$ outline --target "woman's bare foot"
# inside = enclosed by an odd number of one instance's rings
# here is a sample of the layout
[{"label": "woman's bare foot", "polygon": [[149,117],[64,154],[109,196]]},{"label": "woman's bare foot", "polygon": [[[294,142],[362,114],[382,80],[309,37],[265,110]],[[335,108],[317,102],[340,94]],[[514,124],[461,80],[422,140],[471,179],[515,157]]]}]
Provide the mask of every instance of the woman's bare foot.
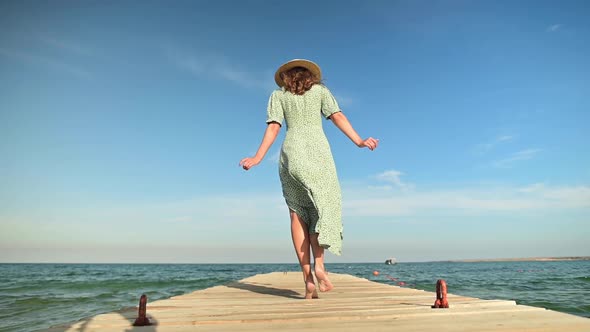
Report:
[{"label": "woman's bare foot", "polygon": [[315,266],[314,269],[315,275],[318,281],[319,287],[320,292],[327,292],[333,289],[334,287],[330,280],[329,280],[328,276],[323,267]]},{"label": "woman's bare foot", "polygon": [[305,299],[315,299],[319,298],[317,291],[316,290],[316,286],[312,279],[311,281],[306,281],[306,286]]}]

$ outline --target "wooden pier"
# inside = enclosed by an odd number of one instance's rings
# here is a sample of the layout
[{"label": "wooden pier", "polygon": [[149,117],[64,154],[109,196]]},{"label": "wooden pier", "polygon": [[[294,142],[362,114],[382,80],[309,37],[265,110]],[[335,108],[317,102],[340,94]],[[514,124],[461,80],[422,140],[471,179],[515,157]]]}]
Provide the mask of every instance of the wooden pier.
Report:
[{"label": "wooden pier", "polygon": [[52,332],[63,331],[227,331],[340,331],[514,331],[590,331],[590,319],[530,306],[518,305],[513,301],[499,300],[486,300],[449,294],[450,309],[431,309],[435,299],[435,293],[383,284],[348,275],[331,273],[330,277],[335,287],[330,293],[319,293],[320,299],[302,300],[304,287],[301,272],[275,272],[255,276],[221,286],[217,286],[164,300],[148,302],[147,315],[154,325],[142,327],[131,326],[137,317],[137,308],[99,315],[71,324],[55,327],[48,330]]}]

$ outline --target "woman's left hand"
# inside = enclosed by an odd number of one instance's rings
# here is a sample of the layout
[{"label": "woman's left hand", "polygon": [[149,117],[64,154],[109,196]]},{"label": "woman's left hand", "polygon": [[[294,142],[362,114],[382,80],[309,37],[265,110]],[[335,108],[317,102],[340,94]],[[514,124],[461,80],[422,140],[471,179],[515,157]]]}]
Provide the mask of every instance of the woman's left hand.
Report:
[{"label": "woman's left hand", "polygon": [[239,164],[244,170],[248,170],[253,167],[259,164],[260,162],[261,161],[254,157],[249,157],[242,159]]}]

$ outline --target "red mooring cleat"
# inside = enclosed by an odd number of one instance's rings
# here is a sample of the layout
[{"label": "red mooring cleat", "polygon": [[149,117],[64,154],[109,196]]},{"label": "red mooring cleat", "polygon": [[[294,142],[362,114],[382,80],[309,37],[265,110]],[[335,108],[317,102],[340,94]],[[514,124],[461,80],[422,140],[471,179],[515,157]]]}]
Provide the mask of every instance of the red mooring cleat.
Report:
[{"label": "red mooring cleat", "polygon": [[133,324],[133,326],[147,326],[152,324],[150,322],[146,315],[147,309],[147,297],[144,293],[140,298],[139,305],[138,313],[138,317]]},{"label": "red mooring cleat", "polygon": [[432,308],[449,308],[449,305],[447,297],[447,286],[445,281],[441,279],[440,278],[437,282],[436,291],[436,300]]}]

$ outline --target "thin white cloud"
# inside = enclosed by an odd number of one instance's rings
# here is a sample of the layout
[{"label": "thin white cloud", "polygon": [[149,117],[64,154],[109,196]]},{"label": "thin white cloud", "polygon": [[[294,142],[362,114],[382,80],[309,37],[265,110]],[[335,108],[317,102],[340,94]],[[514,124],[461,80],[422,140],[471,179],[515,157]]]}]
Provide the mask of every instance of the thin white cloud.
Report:
[{"label": "thin white cloud", "polygon": [[489,142],[483,143],[476,146],[476,150],[477,154],[484,154],[490,151],[500,144],[508,142],[514,139],[514,136],[510,135],[502,135],[495,138]]},{"label": "thin white cloud", "polygon": [[561,205],[566,204],[567,207],[571,207],[590,206],[590,187],[584,186],[558,187],[549,187],[542,183],[538,183],[527,187],[521,188],[521,191],[527,193],[540,197],[546,201]]},{"label": "thin white cloud", "polygon": [[[352,185],[348,184],[343,185],[343,213],[345,217],[390,217],[409,216],[417,218],[451,215],[488,216],[492,214],[505,214],[516,216],[524,214],[554,212],[570,209],[590,209],[590,186],[585,185],[563,186],[551,186],[543,184],[535,184],[524,186],[444,188],[429,190],[421,190],[417,189],[409,191],[389,190],[385,187],[369,187],[362,183]],[[186,225],[205,233],[230,227],[238,229],[254,228],[269,229],[281,226],[277,221],[287,218],[287,209],[280,191],[270,193],[251,194],[246,192],[212,196],[202,196],[184,200],[110,209],[71,211],[61,211],[54,222],[45,221],[48,228],[57,223],[70,223],[79,227],[86,225],[113,225],[113,227],[131,228],[141,225],[152,228],[157,228],[161,225]],[[38,216],[21,216],[0,216],[0,225],[7,226],[35,222]]]},{"label": "thin white cloud", "polygon": [[175,60],[177,65],[182,68],[186,70],[190,73],[196,75],[201,75],[205,73],[205,69],[206,69],[205,65],[201,62],[200,62],[193,58],[187,57],[188,58],[178,59]]},{"label": "thin white cloud", "polygon": [[385,171],[375,176],[378,180],[387,182],[392,184],[396,187],[402,189],[408,189],[412,187],[412,185],[410,184],[403,183],[400,177],[405,173],[401,172],[393,169],[391,170]]},{"label": "thin white cloud", "polygon": [[546,31],[549,32],[553,32],[557,31],[563,27],[563,24],[554,24],[546,28]]},{"label": "thin white cloud", "polygon": [[514,153],[508,157],[503,159],[497,160],[492,163],[493,166],[497,168],[510,168],[514,166],[518,162],[533,159],[542,149],[526,149],[521,151]]},{"label": "thin white cloud", "polygon": [[0,48],[0,56],[5,56],[16,60],[20,62],[31,63],[38,65],[46,66],[56,70],[70,74],[78,77],[87,79],[92,77],[92,74],[88,71],[73,65],[47,57],[28,53],[12,49]]},{"label": "thin white cloud", "polygon": [[93,56],[94,52],[88,47],[80,45],[80,44],[55,38],[47,36],[41,36],[41,41],[55,48],[57,48],[67,52],[83,56]]},{"label": "thin white cloud", "polygon": [[395,191],[387,191],[371,188],[367,190],[360,187],[346,188],[344,197],[352,197],[343,203],[344,215],[351,217],[396,217],[400,216],[423,217],[430,215],[471,215],[482,215],[487,216],[491,213],[508,213],[515,215],[551,210],[576,209],[590,209],[590,186],[547,186],[543,184],[535,184],[527,187],[475,188],[466,188],[431,190]]},{"label": "thin white cloud", "polygon": [[[259,240],[268,245],[288,242],[288,211],[279,190],[262,193],[252,193],[245,191],[215,195],[203,195],[184,200],[108,208],[83,208],[74,210],[62,209],[51,215],[0,215],[0,243],[8,247],[79,247],[87,244],[99,246],[133,245],[148,246],[156,242],[164,247],[190,245],[197,243],[204,248],[211,248],[229,243],[237,246],[249,245]],[[434,225],[450,217],[461,222],[488,222],[490,217],[499,218],[510,218],[515,222],[530,223],[530,216],[567,215],[575,211],[587,216],[590,209],[590,185],[552,186],[541,183],[524,186],[446,188],[404,191],[377,187],[367,188],[367,183],[343,184],[343,219],[346,227],[358,227],[378,221],[382,222],[407,223],[418,220],[427,220]],[[558,218],[548,219],[556,224],[563,222]]]},{"label": "thin white cloud", "polygon": [[369,190],[384,191],[389,191],[393,189],[393,186],[389,185],[380,185],[378,186],[370,185],[367,187]]},{"label": "thin white cloud", "polygon": [[227,81],[246,88],[258,88],[267,91],[274,88],[274,82],[270,73],[257,73],[246,69],[225,56],[216,54],[193,54],[168,47],[166,52],[170,61],[178,67],[195,76],[223,80]]},{"label": "thin white cloud", "polygon": [[338,103],[340,107],[350,107],[354,102],[352,98],[346,96],[340,95],[336,95],[334,96]]},{"label": "thin white cloud", "polygon": [[[479,215],[488,216],[492,213],[513,215],[570,209],[590,209],[590,186],[583,185],[567,186],[551,186],[543,184],[533,184],[529,186],[475,187],[402,190],[389,190],[385,187],[369,187],[363,183],[343,185],[343,213],[345,217],[395,217],[399,216],[428,217],[439,215]],[[251,227],[268,229],[278,226],[276,221],[288,218],[286,206],[281,193],[278,189],[274,192],[253,194],[248,192],[196,197],[183,200],[88,213],[96,222],[108,220],[112,222],[119,220],[131,225],[140,224],[155,227],[160,224],[175,224],[191,225],[205,232],[230,227],[247,228]],[[79,216],[63,216],[75,223],[80,220]],[[27,220],[12,220],[16,222],[24,222]]]},{"label": "thin white cloud", "polygon": [[537,183],[524,187],[518,189],[519,192],[528,193],[539,192],[539,191],[544,189],[545,187],[546,186],[542,183]]}]

